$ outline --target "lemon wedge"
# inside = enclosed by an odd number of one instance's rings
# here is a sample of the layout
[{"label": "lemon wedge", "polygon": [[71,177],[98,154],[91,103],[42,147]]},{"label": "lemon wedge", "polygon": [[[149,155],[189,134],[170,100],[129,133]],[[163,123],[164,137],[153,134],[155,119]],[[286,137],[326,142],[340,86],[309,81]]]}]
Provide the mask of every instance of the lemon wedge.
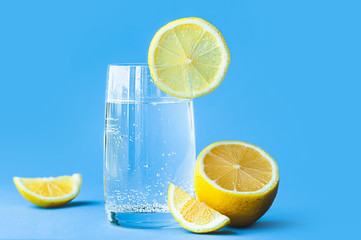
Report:
[{"label": "lemon wedge", "polygon": [[198,156],[195,170],[195,192],[198,200],[204,202],[209,206],[230,218],[230,225],[240,227],[244,227],[248,226],[257,220],[269,209],[273,202],[277,193],[279,182],[279,175],[278,166],[275,160],[261,148],[251,144],[239,141],[221,141],[210,145],[203,150]]},{"label": "lemon wedge", "polygon": [[81,174],[74,174],[71,176],[49,177],[45,178],[24,178],[14,177],[13,180],[17,188],[20,193],[25,199],[38,206],[46,208],[54,207],[58,207],[65,204],[65,203],[69,202],[77,196],[80,190],[82,179]]},{"label": "lemon wedge", "polygon": [[149,47],[148,62],[152,77],[156,85],[165,92],[173,96],[187,99],[201,96],[210,93],[220,85],[226,74],[230,60],[230,54],[225,41],[221,33],[212,25],[206,21],[200,18],[190,17],[172,21],[160,29],[155,35]]},{"label": "lemon wedge", "polygon": [[207,205],[196,200],[191,196],[171,183],[170,184],[168,194],[168,202],[169,208],[171,212],[174,217],[180,224],[184,228],[190,231],[197,233],[205,233],[215,231],[225,226],[229,223],[229,218],[219,213],[208,206]]}]

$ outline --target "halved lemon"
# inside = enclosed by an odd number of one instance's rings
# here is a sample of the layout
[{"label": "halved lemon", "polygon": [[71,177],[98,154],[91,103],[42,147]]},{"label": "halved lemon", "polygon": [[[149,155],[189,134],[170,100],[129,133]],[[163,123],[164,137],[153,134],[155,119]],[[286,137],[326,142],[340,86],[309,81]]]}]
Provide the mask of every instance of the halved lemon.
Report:
[{"label": "halved lemon", "polygon": [[230,218],[230,225],[234,226],[243,227],[250,225],[261,217],[270,207],[277,193],[279,182],[279,177],[278,166],[275,160],[262,149],[256,146],[245,142],[237,141],[221,141],[210,145],[203,150],[198,157],[195,170],[195,192],[198,200],[205,203],[214,209]]},{"label": "halved lemon", "polygon": [[151,74],[154,81],[157,86],[170,95],[181,98],[192,98],[201,96],[209,93],[218,87],[221,83],[226,74],[230,60],[230,54],[228,48],[224,39],[220,32],[212,25],[206,21],[200,18],[190,17],[172,21],[160,29],[155,35],[150,45],[148,56],[148,62]]},{"label": "halved lemon", "polygon": [[223,227],[229,223],[229,218],[219,213],[208,206],[207,205],[196,200],[191,196],[171,183],[170,184],[168,194],[168,202],[169,208],[175,219],[179,222],[181,226],[190,231],[197,233],[205,233],[215,231]]},{"label": "halved lemon", "polygon": [[82,179],[80,174],[74,174],[71,176],[49,177],[45,178],[24,178],[14,177],[13,180],[18,190],[25,199],[29,201],[38,206],[46,208],[55,207],[61,206],[75,198],[78,194],[80,190]]}]

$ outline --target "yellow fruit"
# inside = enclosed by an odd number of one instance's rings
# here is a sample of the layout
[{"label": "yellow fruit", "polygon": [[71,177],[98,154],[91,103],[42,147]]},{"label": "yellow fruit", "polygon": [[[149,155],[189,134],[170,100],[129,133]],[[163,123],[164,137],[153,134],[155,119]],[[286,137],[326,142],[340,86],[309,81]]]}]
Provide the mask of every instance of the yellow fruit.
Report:
[{"label": "yellow fruit", "polygon": [[218,87],[221,83],[226,74],[230,60],[230,54],[228,48],[224,39],[220,32],[212,25],[206,21],[200,18],[190,17],[172,21],[160,29],[155,35],[150,45],[148,56],[148,62],[151,74],[154,81],[157,86],[170,95],[181,98],[192,98],[201,96],[209,93]]},{"label": "yellow fruit", "polygon": [[55,207],[61,206],[75,198],[78,194],[80,190],[82,179],[80,174],[74,174],[71,176],[49,177],[47,178],[24,178],[14,177],[13,180],[18,190],[25,199],[29,201],[38,206],[46,208]]},{"label": "yellow fruit", "polygon": [[240,227],[246,227],[258,220],[269,208],[272,204],[278,190],[279,178],[278,166],[275,160],[262,149],[254,145],[239,141],[220,141],[212,144],[204,149],[198,156],[195,171],[195,192],[198,200],[205,203],[212,208],[229,217],[231,222],[230,225]]},{"label": "yellow fruit", "polygon": [[168,194],[168,205],[170,210],[174,217],[180,224],[184,228],[190,231],[197,233],[205,233],[215,231],[223,227],[229,223],[229,218],[219,213],[208,206],[207,205],[196,200],[191,196],[171,183],[170,184]]}]

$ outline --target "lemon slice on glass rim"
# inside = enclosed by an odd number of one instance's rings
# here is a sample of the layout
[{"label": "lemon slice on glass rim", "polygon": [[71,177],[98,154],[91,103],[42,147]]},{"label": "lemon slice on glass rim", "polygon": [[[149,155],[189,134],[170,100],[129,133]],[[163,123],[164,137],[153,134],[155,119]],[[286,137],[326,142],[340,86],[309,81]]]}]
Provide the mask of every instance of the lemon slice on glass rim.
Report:
[{"label": "lemon slice on glass rim", "polygon": [[155,35],[150,45],[148,55],[148,63],[153,80],[158,87],[167,93],[175,97],[187,99],[201,96],[210,93],[220,85],[226,74],[230,61],[230,54],[225,41],[221,33],[212,25],[206,21],[200,18],[190,17],[172,21],[160,29]]}]

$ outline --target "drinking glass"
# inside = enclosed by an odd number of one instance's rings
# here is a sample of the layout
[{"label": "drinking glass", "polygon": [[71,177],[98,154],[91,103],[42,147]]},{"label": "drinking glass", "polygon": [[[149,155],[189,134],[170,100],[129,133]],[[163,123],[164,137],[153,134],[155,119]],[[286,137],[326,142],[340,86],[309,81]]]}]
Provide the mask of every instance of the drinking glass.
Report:
[{"label": "drinking glass", "polygon": [[104,163],[105,204],[107,218],[111,222],[122,226],[143,228],[162,227],[168,226],[174,223],[167,204],[167,195],[169,183],[172,183],[194,196],[193,173],[195,161],[195,144],[193,110],[193,103],[191,99],[178,99],[167,94],[157,87],[151,78],[147,64],[123,65],[109,65],[108,70],[106,97],[105,130]]}]

